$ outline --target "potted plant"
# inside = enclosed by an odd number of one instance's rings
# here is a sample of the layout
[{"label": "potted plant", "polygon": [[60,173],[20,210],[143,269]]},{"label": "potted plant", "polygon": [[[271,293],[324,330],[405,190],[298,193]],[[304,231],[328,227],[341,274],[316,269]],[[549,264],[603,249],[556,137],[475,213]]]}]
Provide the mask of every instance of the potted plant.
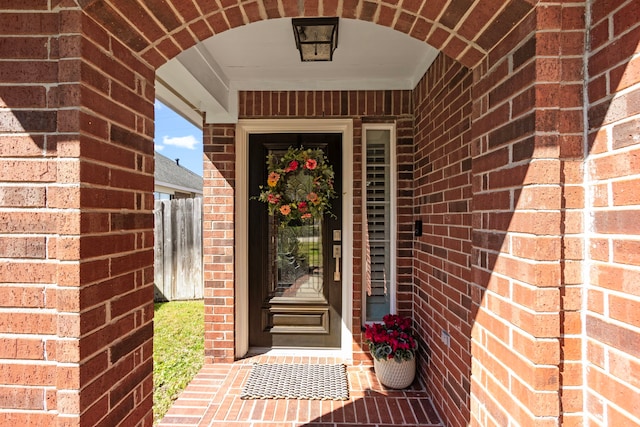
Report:
[{"label": "potted plant", "polygon": [[411,319],[396,315],[388,314],[383,317],[383,322],[370,324],[365,326],[365,342],[368,346],[374,360],[374,370],[381,384],[391,388],[400,389],[408,387],[414,380],[416,369],[416,356],[417,342],[412,335],[411,324]]}]

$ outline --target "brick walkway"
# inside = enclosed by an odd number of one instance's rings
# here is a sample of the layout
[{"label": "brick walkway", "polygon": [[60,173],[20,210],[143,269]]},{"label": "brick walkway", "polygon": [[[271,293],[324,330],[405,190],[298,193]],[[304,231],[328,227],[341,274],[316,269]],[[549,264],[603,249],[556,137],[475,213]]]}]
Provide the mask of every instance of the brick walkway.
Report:
[{"label": "brick walkway", "polygon": [[399,391],[386,389],[377,382],[372,366],[358,366],[348,365],[350,399],[346,401],[296,400],[241,400],[239,396],[248,377],[253,363],[342,363],[342,359],[327,357],[255,356],[229,364],[205,365],[168,412],[157,427],[208,427],[212,426],[247,427],[293,427],[297,426],[334,427],[358,426],[379,427],[404,426],[443,427],[424,388],[415,384],[408,390]]}]

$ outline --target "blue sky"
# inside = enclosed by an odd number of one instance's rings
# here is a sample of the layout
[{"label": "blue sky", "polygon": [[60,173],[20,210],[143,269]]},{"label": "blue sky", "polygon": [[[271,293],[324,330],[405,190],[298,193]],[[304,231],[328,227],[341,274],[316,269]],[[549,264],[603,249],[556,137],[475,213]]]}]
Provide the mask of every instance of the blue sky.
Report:
[{"label": "blue sky", "polygon": [[201,176],[203,173],[202,156],[203,151],[202,140],[202,131],[198,128],[174,112],[167,106],[156,100],[155,105],[155,133],[154,142],[156,151],[171,159],[180,158],[179,164]]}]

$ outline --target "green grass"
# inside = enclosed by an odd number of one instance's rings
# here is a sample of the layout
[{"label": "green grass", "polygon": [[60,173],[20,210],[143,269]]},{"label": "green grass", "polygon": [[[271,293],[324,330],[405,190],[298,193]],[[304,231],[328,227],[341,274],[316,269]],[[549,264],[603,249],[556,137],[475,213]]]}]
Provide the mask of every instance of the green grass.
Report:
[{"label": "green grass", "polygon": [[181,392],[202,367],[204,359],[204,302],[200,301],[179,301],[164,303],[158,303],[154,305],[154,369],[154,403],[153,410],[155,423],[159,422]]}]

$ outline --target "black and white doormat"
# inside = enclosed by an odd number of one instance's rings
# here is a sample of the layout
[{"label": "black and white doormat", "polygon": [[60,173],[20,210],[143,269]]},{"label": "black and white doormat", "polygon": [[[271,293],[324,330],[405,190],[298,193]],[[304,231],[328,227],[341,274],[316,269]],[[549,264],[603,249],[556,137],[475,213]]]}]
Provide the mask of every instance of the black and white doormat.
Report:
[{"label": "black and white doormat", "polygon": [[241,394],[241,399],[296,399],[319,400],[348,400],[349,394],[346,366],[342,364],[329,365],[323,364],[254,364],[246,384]]}]

